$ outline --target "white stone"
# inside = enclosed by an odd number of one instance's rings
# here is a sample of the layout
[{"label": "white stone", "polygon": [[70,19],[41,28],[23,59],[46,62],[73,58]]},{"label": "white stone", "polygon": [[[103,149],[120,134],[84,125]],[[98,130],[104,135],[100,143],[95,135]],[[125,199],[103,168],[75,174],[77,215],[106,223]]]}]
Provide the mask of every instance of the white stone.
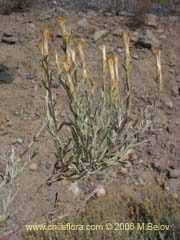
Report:
[{"label": "white stone", "polygon": [[98,197],[102,197],[106,195],[106,191],[104,187],[103,186],[99,186],[94,190],[96,197],[100,198]]},{"label": "white stone", "polygon": [[32,163],[29,165],[29,169],[32,171],[37,171],[38,167],[38,164],[36,163]]}]

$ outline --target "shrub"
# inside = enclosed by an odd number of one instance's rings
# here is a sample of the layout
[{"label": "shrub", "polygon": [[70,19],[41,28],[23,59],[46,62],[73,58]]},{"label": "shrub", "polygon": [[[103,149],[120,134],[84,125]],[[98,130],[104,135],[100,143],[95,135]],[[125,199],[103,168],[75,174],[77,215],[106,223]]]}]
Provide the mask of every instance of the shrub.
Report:
[{"label": "shrub", "polygon": [[[157,63],[157,71],[156,82],[158,86],[157,94],[154,98],[154,106],[146,106],[136,118],[132,118],[132,96],[130,82],[131,58],[129,48],[129,34],[125,31],[122,36],[124,47],[125,56],[124,57],[125,61],[123,65],[125,74],[124,87],[125,93],[120,93],[119,87],[118,58],[118,54],[114,53],[110,56],[106,56],[106,47],[104,43],[99,46],[102,53],[103,62],[102,67],[102,81],[99,93],[100,97],[96,102],[95,97],[95,82],[88,76],[84,52],[81,42],[76,42],[74,47],[72,47],[71,35],[67,33],[63,17],[57,17],[56,20],[63,34],[62,48],[64,52],[64,60],[60,62],[58,52],[55,53],[55,59],[59,83],[64,89],[68,99],[70,114],[63,114],[58,112],[56,108],[56,99],[52,87],[53,79],[54,75],[51,69],[51,59],[49,54],[48,45],[49,38],[51,34],[47,27],[44,29],[42,37],[38,45],[41,50],[42,56],[42,65],[44,72],[43,84],[45,91],[45,108],[47,123],[47,128],[54,142],[56,160],[52,175],[46,183],[50,184],[55,181],[66,179],[76,180],[90,175],[102,170],[116,165],[120,163],[126,164],[129,155],[134,147],[140,144],[145,140],[142,137],[143,133],[150,125],[154,116],[162,84],[161,67],[160,56],[161,52],[158,48],[154,52]],[[110,78],[110,87],[107,86],[107,77]],[[77,61],[76,52],[79,56],[79,62]]]},{"label": "shrub", "polygon": [[162,230],[150,231],[146,231],[144,234],[144,239],[170,239],[174,240],[179,238],[180,229],[180,225],[177,223],[180,223],[180,206],[178,201],[170,194],[164,191],[158,187],[153,187],[153,191],[149,188],[142,191],[140,197],[136,199],[131,198],[128,204],[131,221],[136,222],[148,224],[148,223],[152,223],[158,226],[163,225],[169,225],[170,229],[167,231]]},{"label": "shrub", "polygon": [[[148,188],[142,189],[139,196],[129,198],[122,200],[118,199],[115,194],[111,196],[90,202],[84,211],[72,216],[67,219],[57,223],[57,226],[69,224],[74,225],[79,225],[88,226],[86,225],[97,226],[97,230],[78,230],[70,230],[48,231],[33,233],[30,234],[23,239],[28,240],[62,240],[66,239],[77,240],[101,240],[99,239],[108,240],[150,240],[169,240],[167,239],[175,240],[179,240],[180,226],[179,227],[180,219],[180,205],[174,197],[157,187],[152,186]],[[141,229],[144,223],[145,228],[151,224],[159,226],[165,225],[169,226],[169,230],[145,230]],[[112,224],[113,229],[108,229],[108,223]]]},{"label": "shrub", "polygon": [[158,4],[160,7],[167,8],[169,11],[174,10],[178,11],[177,10],[178,1],[176,0],[136,0],[138,1],[130,0],[109,0],[107,5],[107,2],[103,0],[99,0],[98,2],[99,7],[98,8],[105,11],[108,10],[112,12],[114,12],[118,15],[121,11],[130,11],[136,14],[134,15],[137,16],[142,15],[144,14],[152,11],[155,5],[157,6]]},{"label": "shrub", "polygon": [[28,4],[32,3],[32,0],[0,0],[0,13],[3,14],[9,14],[13,12],[15,10],[25,9],[30,5]]}]

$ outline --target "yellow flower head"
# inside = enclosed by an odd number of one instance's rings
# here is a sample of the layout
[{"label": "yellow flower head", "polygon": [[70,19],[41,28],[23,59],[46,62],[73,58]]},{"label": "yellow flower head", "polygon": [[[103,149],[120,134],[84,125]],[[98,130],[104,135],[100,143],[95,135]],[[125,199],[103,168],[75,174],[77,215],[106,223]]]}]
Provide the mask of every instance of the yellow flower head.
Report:
[{"label": "yellow flower head", "polygon": [[74,86],[71,75],[71,64],[66,61],[62,61],[64,62],[62,63],[65,71],[67,75],[67,77],[68,87],[72,96],[74,95]]},{"label": "yellow flower head", "polygon": [[116,88],[116,83],[115,76],[114,65],[113,56],[111,55],[107,60],[108,65],[109,69],[110,76],[111,80],[111,97],[113,96]]},{"label": "yellow flower head", "polygon": [[125,49],[125,66],[128,71],[130,68],[131,60],[129,46],[129,41],[130,41],[129,37],[129,33],[127,32],[123,32],[122,34],[124,47]]},{"label": "yellow flower head", "polygon": [[79,41],[78,40],[75,44],[76,48],[77,46],[78,52],[79,50],[80,60],[84,61],[82,60],[84,60],[84,55],[81,42]]},{"label": "yellow flower head", "polygon": [[62,16],[56,16],[56,20],[57,24],[59,27],[63,35],[66,34],[65,24],[64,17]]},{"label": "yellow flower head", "polygon": [[86,80],[87,78],[87,72],[86,67],[85,58],[81,42],[79,41],[75,43],[75,45],[78,50],[80,58],[80,60],[82,68],[82,74],[83,80]]},{"label": "yellow flower head", "polygon": [[44,39],[48,38],[47,39],[51,37],[52,35],[52,34],[49,30],[47,25],[46,25],[42,33],[43,33],[43,35]]},{"label": "yellow flower head", "polygon": [[57,23],[61,23],[64,22],[64,17],[62,16],[56,16],[56,21]]},{"label": "yellow flower head", "polygon": [[103,72],[104,74],[107,68],[107,64],[106,49],[106,45],[103,43],[99,45],[100,50],[102,51],[103,65]]},{"label": "yellow flower head", "polygon": [[102,52],[106,52],[106,44],[105,43],[101,43],[100,45],[99,43],[99,48]]},{"label": "yellow flower head", "polygon": [[115,78],[117,84],[118,79],[119,81],[119,77],[118,64],[119,58],[117,53],[114,53],[112,56],[114,64]]},{"label": "yellow flower head", "polygon": [[43,39],[40,39],[37,44],[38,47],[41,51],[42,56],[44,56],[44,44]]},{"label": "yellow flower head", "polygon": [[47,55],[49,54],[48,47],[48,40],[52,35],[52,34],[49,30],[47,26],[47,24],[42,32],[43,37],[42,40],[39,41],[38,45],[41,50],[43,57],[49,56]]},{"label": "yellow flower head", "polygon": [[66,43],[70,43],[71,38],[72,38],[71,34],[67,33],[63,35],[63,39]]},{"label": "yellow flower head", "polygon": [[155,80],[159,88],[160,91],[162,88],[162,77],[161,62],[161,50],[159,49],[154,49],[153,52],[154,56],[155,54],[156,60],[156,80]]},{"label": "yellow flower head", "polygon": [[107,59],[107,61],[109,69],[110,75],[112,78],[113,80],[114,78],[114,63],[112,55]]},{"label": "yellow flower head", "polygon": [[71,69],[71,64],[67,61],[63,61],[63,63],[62,64],[66,73],[69,73]]}]

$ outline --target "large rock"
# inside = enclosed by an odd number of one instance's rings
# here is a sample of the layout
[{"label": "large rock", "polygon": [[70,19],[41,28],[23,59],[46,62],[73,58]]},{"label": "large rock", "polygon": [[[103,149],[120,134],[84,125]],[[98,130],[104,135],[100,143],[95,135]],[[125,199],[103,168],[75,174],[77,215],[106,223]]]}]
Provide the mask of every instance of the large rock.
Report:
[{"label": "large rock", "polygon": [[90,25],[86,18],[82,19],[78,21],[78,26],[84,29],[88,29]]},{"label": "large rock", "polygon": [[134,43],[136,43],[138,41],[139,37],[139,32],[137,31],[132,31],[134,32],[130,32],[130,40]]},{"label": "large rock", "polygon": [[139,46],[150,49],[157,48],[159,48],[161,45],[160,41],[157,38],[148,28],[145,33],[140,35],[138,39],[135,44],[137,46]]},{"label": "large rock", "polygon": [[14,78],[12,74],[12,70],[11,72],[8,67],[5,66],[0,64],[0,84],[2,83],[9,84],[13,82]]},{"label": "large rock", "polygon": [[180,21],[180,16],[169,16],[169,21],[175,23],[179,23]]},{"label": "large rock", "polygon": [[158,17],[156,15],[152,14],[146,14],[145,17],[145,24],[149,26],[154,27],[156,28],[158,25]]},{"label": "large rock", "polygon": [[16,44],[18,40],[17,37],[12,34],[8,33],[4,33],[1,40],[2,42],[10,45],[15,44]]},{"label": "large rock", "polygon": [[117,27],[113,30],[112,35],[120,37],[118,36],[122,36],[121,35],[124,30],[119,26]]},{"label": "large rock", "polygon": [[108,32],[107,30],[98,30],[94,33],[93,38],[93,39],[95,42],[101,39],[101,38],[105,38],[103,37],[107,36]]},{"label": "large rock", "polygon": [[97,13],[98,15],[97,11],[89,10],[87,13],[88,16],[92,18],[95,17],[97,17]]},{"label": "large rock", "polygon": [[178,197],[180,189],[180,180],[176,179],[170,179],[170,180],[165,182],[164,184],[164,188],[166,191],[170,191],[174,196],[174,197]]},{"label": "large rock", "polygon": [[175,106],[174,105],[172,101],[171,96],[170,96],[166,94],[162,94],[161,96],[161,100],[164,106],[170,109],[171,109]]}]

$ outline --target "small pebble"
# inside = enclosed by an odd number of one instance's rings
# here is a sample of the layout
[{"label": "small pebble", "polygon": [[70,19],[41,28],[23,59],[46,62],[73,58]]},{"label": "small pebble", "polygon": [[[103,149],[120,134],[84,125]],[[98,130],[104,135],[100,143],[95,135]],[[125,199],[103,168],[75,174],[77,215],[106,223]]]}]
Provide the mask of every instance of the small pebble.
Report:
[{"label": "small pebble", "polygon": [[172,178],[176,178],[180,177],[180,170],[176,169],[173,169],[169,170],[169,177]]},{"label": "small pebble", "polygon": [[137,154],[136,154],[134,150],[130,155],[129,161],[130,160],[132,162],[137,160],[138,158]]},{"label": "small pebble", "polygon": [[96,177],[96,180],[101,181],[103,181],[105,178],[106,177],[102,174],[98,174]]},{"label": "small pebble", "polygon": [[138,180],[139,184],[143,186],[145,186],[145,180],[144,179],[140,177]]},{"label": "small pebble", "polygon": [[133,58],[133,59],[138,60],[139,58],[139,56],[138,55],[134,55]]},{"label": "small pebble", "polygon": [[56,37],[58,38],[62,38],[63,34],[62,36],[62,33],[59,31],[56,32]]},{"label": "small pebble", "polygon": [[156,152],[154,148],[149,148],[147,151],[147,153],[151,156],[156,156]]},{"label": "small pebble", "polygon": [[38,164],[36,163],[32,163],[29,165],[29,169],[32,171],[37,171],[38,167]]},{"label": "small pebble", "polygon": [[98,198],[102,197],[106,195],[106,191],[104,187],[103,186],[99,186],[93,191],[95,192],[95,196]]},{"label": "small pebble", "polygon": [[12,36],[14,35],[8,33],[4,33],[1,40],[2,42],[10,45],[12,44],[16,44],[18,40],[16,36]]},{"label": "small pebble", "polygon": [[120,171],[121,173],[125,174],[129,173],[128,172],[127,168],[122,167]]},{"label": "small pebble", "polygon": [[78,186],[77,183],[74,183],[70,184],[70,185],[68,189],[69,190],[74,194],[74,195],[79,196],[81,195],[82,191]]},{"label": "small pebble", "polygon": [[6,227],[5,231],[9,231],[15,228],[17,225],[15,217],[11,217],[7,219],[6,223]]},{"label": "small pebble", "polygon": [[55,192],[53,191],[48,191],[46,195],[46,200],[49,201],[54,201],[55,199]]},{"label": "small pebble", "polygon": [[166,169],[166,164],[163,164],[158,161],[158,159],[155,159],[152,165],[152,167],[158,171],[159,172],[165,171]]}]

